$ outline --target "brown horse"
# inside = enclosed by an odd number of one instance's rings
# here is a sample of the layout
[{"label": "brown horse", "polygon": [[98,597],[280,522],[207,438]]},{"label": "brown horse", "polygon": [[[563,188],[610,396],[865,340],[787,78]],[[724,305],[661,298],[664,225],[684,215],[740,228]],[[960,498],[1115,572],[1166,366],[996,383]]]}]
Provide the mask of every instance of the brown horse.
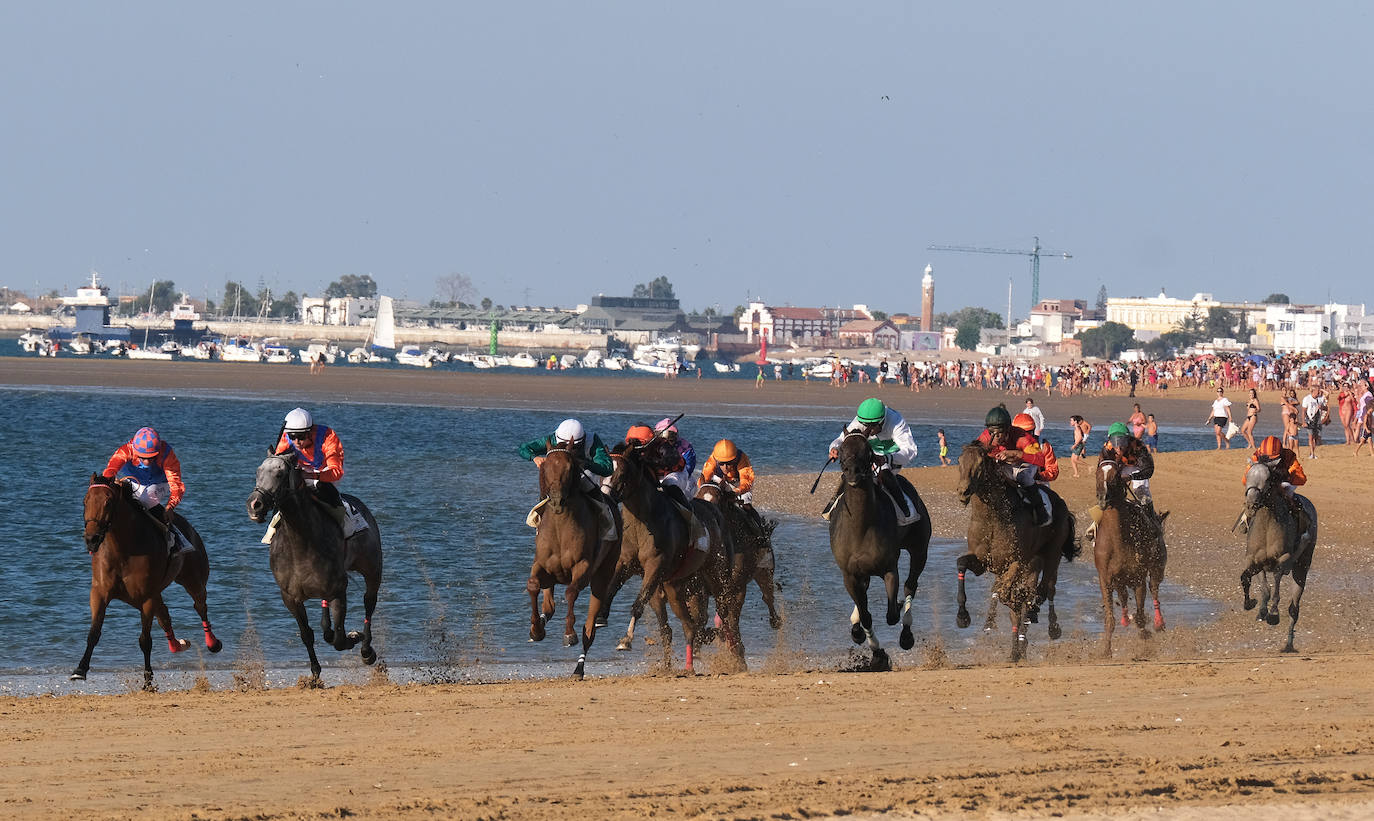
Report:
[{"label": "brown horse", "polygon": [[172,514],[175,524],[193,548],[169,557],[166,534],[133,496],[129,485],[93,474],[84,499],[84,541],[91,556],[90,623],[85,652],[70,680],[86,680],[96,643],[100,640],[106,610],[112,599],[125,602],[140,612],[141,626],[139,645],[144,657],[144,688],[152,689],[151,646],[151,621],[156,617],[164,631],[171,653],[186,649],[190,643],[176,638],[162,592],[173,580],[191,595],[196,611],[201,617],[206,647],[212,652],[219,652],[223,645],[214,635],[207,616],[206,587],[209,571],[207,554],[200,536],[180,514]]},{"label": "brown horse", "polygon": [[977,440],[965,446],[959,460],[960,474],[958,492],[961,503],[972,506],[968,532],[968,552],[957,560],[958,584],[957,626],[963,628],[971,624],[966,605],[965,574],[971,569],[976,576],[990,570],[997,577],[992,590],[995,600],[1009,607],[1013,627],[1012,662],[1024,659],[1027,627],[1034,620],[1039,604],[1049,602],[1049,637],[1056,640],[1062,633],[1053,604],[1060,560],[1072,561],[1079,551],[1075,539],[1075,519],[1059,495],[1050,492],[1053,514],[1050,525],[1035,526],[1032,512],[1022,503],[1011,481],[1001,475],[998,464]]},{"label": "brown horse", "polygon": [[1135,620],[1143,639],[1150,636],[1145,624],[1144,601],[1147,584],[1153,601],[1155,631],[1166,627],[1159,600],[1159,587],[1164,575],[1167,553],[1162,527],[1168,512],[1153,518],[1146,508],[1127,499],[1128,480],[1121,476],[1121,464],[1115,460],[1103,458],[1097,464],[1096,487],[1098,504],[1102,511],[1094,540],[1094,555],[1104,608],[1103,655],[1110,658],[1112,637],[1116,623],[1113,605],[1113,593],[1117,594],[1122,607],[1121,626],[1127,626],[1128,588],[1134,590],[1136,603]]},{"label": "brown horse", "polygon": [[1251,517],[1247,535],[1247,566],[1241,576],[1244,609],[1254,609],[1257,603],[1250,595],[1251,578],[1261,574],[1261,585],[1258,618],[1273,626],[1279,623],[1280,584],[1284,575],[1290,573],[1298,588],[1288,607],[1290,622],[1283,653],[1295,652],[1294,633],[1317,536],[1318,526],[1317,514],[1310,500],[1299,494],[1297,499],[1308,519],[1306,530],[1301,530],[1286,501],[1282,499],[1278,480],[1270,465],[1255,461],[1246,472],[1246,507]]},{"label": "brown horse", "polygon": [[[586,656],[595,638],[597,618],[611,605],[610,586],[620,551],[619,523],[614,541],[603,543],[601,517],[592,502],[587,499],[582,487],[583,475],[575,459],[566,448],[551,448],[540,462],[539,473],[540,495],[545,500],[535,534],[535,556],[527,586],[531,609],[530,640],[542,641],[545,636],[545,625],[553,615],[553,585],[565,584],[566,616],[564,646],[573,646],[578,641],[574,629],[576,599],[582,589],[589,588],[591,597],[581,639],[582,649],[573,676],[579,680],[583,679]],[[540,612],[539,595],[544,592],[544,610]]]},{"label": "brown horse", "polygon": [[701,500],[693,501],[693,511],[708,532],[708,550],[701,550],[691,544],[688,525],[658,484],[644,457],[643,448],[621,442],[611,453],[616,468],[608,483],[613,495],[621,500],[623,524],[622,547],[611,589],[612,597],[631,576],[642,573],[643,582],[631,609],[631,621],[617,649],[630,649],[635,623],[642,617],[646,604],[654,603],[666,665],[671,666],[671,628],[667,620],[666,605],[670,605],[682,625],[686,647],[685,671],[692,672],[695,652],[704,633],[710,597],[715,599],[723,624],[724,637],[737,665],[742,668],[746,659],[737,621],[741,609],[735,598],[743,598],[745,583],[743,556],[735,552],[717,507]]},{"label": "brown horse", "polygon": [[[908,484],[904,489],[915,503],[920,519],[908,525],[899,525],[896,513],[885,495],[879,493],[872,452],[865,433],[850,430],[842,439],[838,455],[842,470],[840,493],[830,512],[829,534],[832,553],[854,606],[851,616],[851,639],[856,644],[867,642],[872,653],[871,670],[890,670],[890,660],[873,633],[873,619],[868,604],[868,587],[873,576],[883,578],[886,595],[886,622],[890,626],[903,622],[898,644],[904,650],[913,648],[915,641],[912,626],[912,609],[919,578],[927,561],[932,525],[929,513],[921,499]],[[902,590],[904,599],[898,600],[899,556],[904,549],[909,555],[909,568]]]},{"label": "brown horse", "polygon": [[[779,588],[774,578],[775,568],[775,557],[771,539],[776,522],[762,523],[754,520],[739,504],[736,496],[727,486],[715,481],[708,481],[699,486],[696,497],[716,506],[721,512],[736,549],[743,556],[744,578],[753,580],[759,589],[763,601],[768,610],[770,628],[779,629],[783,623],[775,593]],[[739,600],[742,607],[744,596]]]}]

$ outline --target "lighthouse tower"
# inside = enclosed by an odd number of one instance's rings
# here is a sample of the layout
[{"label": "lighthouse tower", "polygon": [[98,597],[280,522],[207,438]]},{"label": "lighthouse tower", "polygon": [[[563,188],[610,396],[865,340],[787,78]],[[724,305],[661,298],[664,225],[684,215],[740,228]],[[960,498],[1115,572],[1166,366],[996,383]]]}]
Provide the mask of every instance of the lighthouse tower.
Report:
[{"label": "lighthouse tower", "polygon": [[933,322],[934,293],[933,276],[933,268],[929,263],[924,270],[922,284],[921,331],[931,331]]}]

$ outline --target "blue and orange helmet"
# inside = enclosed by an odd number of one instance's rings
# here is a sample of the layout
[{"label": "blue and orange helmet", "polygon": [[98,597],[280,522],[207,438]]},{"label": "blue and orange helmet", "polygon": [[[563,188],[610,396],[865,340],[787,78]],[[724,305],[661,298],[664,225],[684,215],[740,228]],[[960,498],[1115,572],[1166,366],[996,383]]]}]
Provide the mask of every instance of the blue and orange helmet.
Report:
[{"label": "blue and orange helmet", "polygon": [[161,447],[160,437],[156,430],[151,427],[143,427],[137,431],[132,441],[132,449],[135,455],[141,458],[148,459],[154,458],[159,454]]}]

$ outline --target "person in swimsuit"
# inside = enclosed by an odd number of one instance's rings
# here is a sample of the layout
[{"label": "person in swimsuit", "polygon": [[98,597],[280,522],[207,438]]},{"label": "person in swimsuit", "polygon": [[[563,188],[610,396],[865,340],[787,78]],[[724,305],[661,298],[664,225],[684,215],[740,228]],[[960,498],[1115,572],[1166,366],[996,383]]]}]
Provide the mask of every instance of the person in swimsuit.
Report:
[{"label": "person in swimsuit", "polygon": [[1253,432],[1257,424],[1260,411],[1260,401],[1256,389],[1250,388],[1250,395],[1246,405],[1246,416],[1239,431],[1245,439],[1249,448],[1253,450],[1256,446],[1254,441]]}]

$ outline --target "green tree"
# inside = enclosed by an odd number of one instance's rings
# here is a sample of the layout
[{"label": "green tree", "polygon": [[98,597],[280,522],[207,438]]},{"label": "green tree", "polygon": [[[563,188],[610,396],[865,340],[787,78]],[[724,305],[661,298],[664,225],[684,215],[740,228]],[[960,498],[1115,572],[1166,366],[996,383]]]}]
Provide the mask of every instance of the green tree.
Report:
[{"label": "green tree", "polygon": [[356,297],[365,298],[375,297],[377,293],[377,284],[370,274],[355,275],[347,274],[330,283],[323,295],[328,298]]},{"label": "green tree", "polygon": [[736,305],[733,310],[732,315],[734,322],[737,326],[742,316],[746,313],[747,309],[746,306],[740,305]]},{"label": "green tree", "polygon": [[1235,338],[1242,342],[1248,341],[1250,334],[1248,323],[1248,313],[1244,311],[1240,311],[1238,318],[1237,327],[1235,333]]},{"label": "green tree", "polygon": [[493,301],[488,297],[483,297],[480,303],[482,310],[486,311],[490,311],[493,306]]},{"label": "green tree", "polygon": [[952,313],[938,313],[932,319],[934,328],[953,327],[959,328],[968,323],[973,323],[978,328],[1004,328],[1005,324],[1001,315],[979,307],[966,307]]},{"label": "green tree", "polygon": [[1124,324],[1113,322],[1106,322],[1100,326],[1077,334],[1082,346],[1083,355],[1107,359],[1114,359],[1135,341],[1133,330]]},{"label": "green tree", "polygon": [[1203,324],[1204,339],[1228,338],[1232,336],[1236,320],[1234,316],[1230,310],[1218,307],[1211,307]]},{"label": "green tree", "polygon": [[256,315],[257,311],[253,301],[252,292],[241,283],[232,281],[226,283],[223,304],[223,314],[229,316]]},{"label": "green tree", "polygon": [[1101,315],[1105,315],[1107,307],[1108,293],[1104,283],[1099,289],[1096,300],[1095,307],[1097,312]]},{"label": "green tree", "polygon": [[475,287],[470,277],[456,271],[438,279],[436,283],[440,300],[450,306],[457,306],[473,298],[476,292]]},{"label": "green tree", "polygon": [[878,320],[881,321],[886,320],[890,317],[886,312],[878,310],[874,310],[870,312],[874,320]]},{"label": "green tree", "polygon": [[1341,345],[1334,339],[1327,339],[1322,341],[1319,349],[1321,354],[1325,355],[1341,351],[1342,349]]},{"label": "green tree", "polygon": [[268,312],[269,316],[284,318],[295,318],[299,312],[300,302],[299,298],[293,291],[289,291],[280,298],[271,301]]},{"label": "green tree", "polygon": [[1162,335],[1145,343],[1142,347],[1147,356],[1151,359],[1156,360],[1169,358],[1172,352],[1171,348]]},{"label": "green tree", "polygon": [[177,294],[173,280],[157,280],[153,285],[151,291],[151,306],[150,302],[150,293],[146,291],[136,295],[132,303],[126,303],[126,310],[128,315],[136,315],[146,313],[164,313],[169,312],[177,300]]},{"label": "green tree", "polygon": [[981,327],[974,320],[965,320],[962,324],[958,325],[955,340],[956,346],[964,350],[974,350],[980,340],[980,333]]},{"label": "green tree", "polygon": [[1288,295],[1281,293],[1271,293],[1261,301],[1266,304],[1291,304],[1291,301]]},{"label": "green tree", "polygon": [[637,284],[634,288],[632,296],[638,298],[673,299],[675,296],[673,287],[666,276],[660,276],[647,283]]}]

